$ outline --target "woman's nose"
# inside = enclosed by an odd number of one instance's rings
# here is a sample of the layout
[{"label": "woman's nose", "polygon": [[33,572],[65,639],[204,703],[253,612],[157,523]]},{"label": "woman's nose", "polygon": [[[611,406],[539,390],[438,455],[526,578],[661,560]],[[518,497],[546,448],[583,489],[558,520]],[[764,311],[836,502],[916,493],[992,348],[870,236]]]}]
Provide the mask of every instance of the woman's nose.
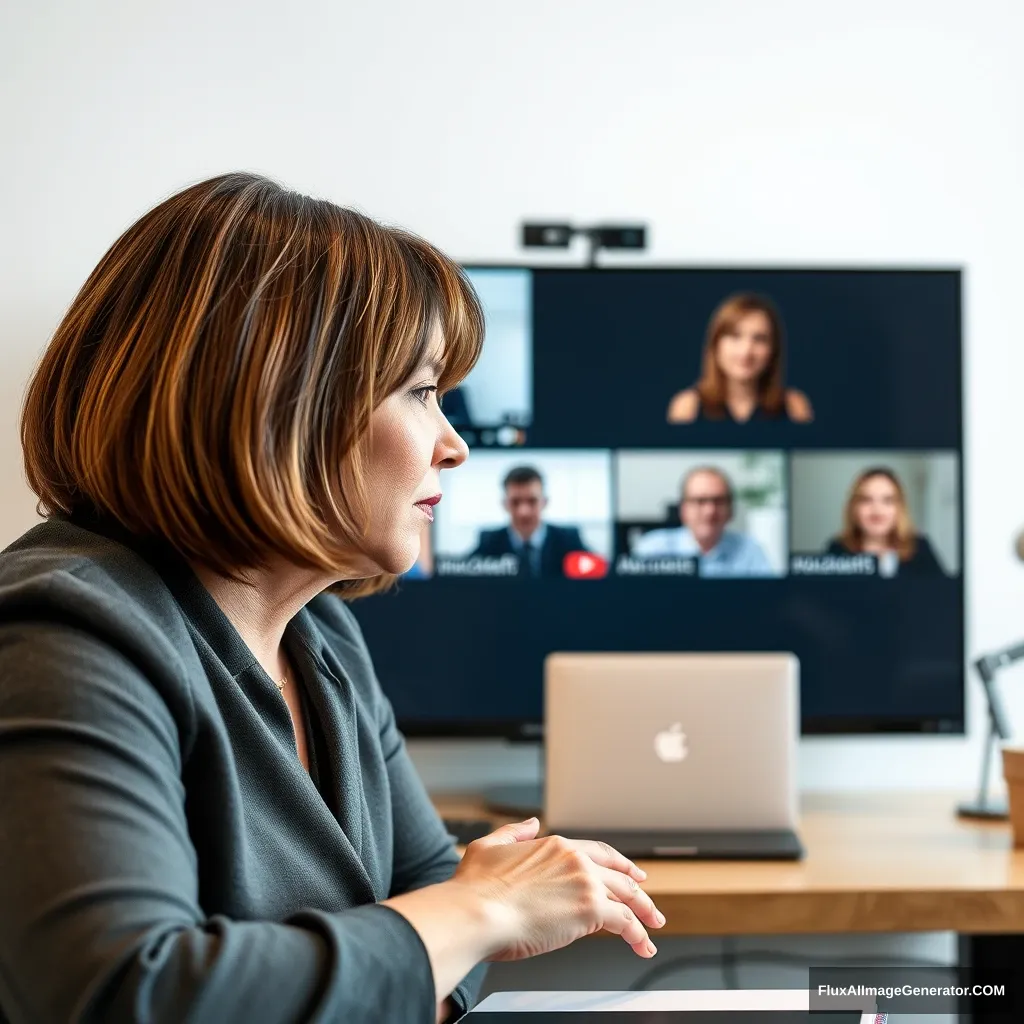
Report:
[{"label": "woman's nose", "polygon": [[447,469],[456,467],[465,462],[468,456],[468,445],[455,428],[444,417],[444,424],[435,447],[434,465]]}]

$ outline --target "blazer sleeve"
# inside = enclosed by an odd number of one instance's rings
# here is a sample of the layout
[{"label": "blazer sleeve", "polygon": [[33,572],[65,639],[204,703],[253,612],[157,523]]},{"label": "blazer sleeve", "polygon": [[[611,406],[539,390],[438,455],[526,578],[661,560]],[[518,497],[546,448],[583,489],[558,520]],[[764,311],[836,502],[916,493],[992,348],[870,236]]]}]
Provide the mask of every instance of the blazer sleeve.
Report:
[{"label": "blazer sleeve", "polygon": [[566,551],[587,551],[588,550],[582,538],[579,528],[575,527],[570,527],[567,531],[567,539]]},{"label": "blazer sleeve", "polygon": [[[115,1024],[144,1020],[156,1024],[228,1024],[304,1022],[362,1024],[396,1021],[434,1024],[436,1001],[428,954],[416,931],[394,910],[374,903],[335,913],[304,911],[284,921],[207,918],[199,904],[196,854],[189,837],[182,772],[191,742],[187,716],[146,677],[137,659],[75,623],[53,621],[37,608],[30,619],[0,624],[0,817],[4,837],[0,852],[0,1016],[11,1024],[50,1021]],[[400,803],[404,871],[409,880],[437,877],[450,866],[450,855],[442,855],[440,833],[408,778],[401,753],[392,752]],[[422,829],[425,853],[416,855],[413,832]]]},{"label": "blazer sleeve", "polygon": [[[393,871],[390,897],[447,880],[452,876],[460,860],[453,838],[446,830],[408,754],[404,739],[397,728],[391,704],[378,689],[382,747],[387,766],[391,794],[393,825]],[[451,995],[462,1013],[467,1012],[476,1002],[488,965],[484,963],[474,968],[458,985]]]},{"label": "blazer sleeve", "polygon": [[944,574],[944,570],[929,539],[923,534],[917,536],[916,550],[912,562],[914,572],[940,575]]},{"label": "blazer sleeve", "polygon": [[476,548],[472,551],[468,557],[489,557],[493,555],[494,541],[494,532],[490,530],[481,530],[479,534]]}]

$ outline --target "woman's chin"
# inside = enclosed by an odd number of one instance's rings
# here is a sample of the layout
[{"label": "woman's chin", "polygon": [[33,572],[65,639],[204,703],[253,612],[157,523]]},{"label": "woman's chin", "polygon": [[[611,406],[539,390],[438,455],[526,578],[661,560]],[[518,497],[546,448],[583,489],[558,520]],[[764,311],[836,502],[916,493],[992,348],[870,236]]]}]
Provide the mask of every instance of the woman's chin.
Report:
[{"label": "woman's chin", "polygon": [[408,572],[416,565],[420,555],[419,544],[406,548],[398,548],[381,553],[377,560],[383,574],[402,575]]},{"label": "woman's chin", "polygon": [[422,546],[419,527],[415,533],[395,530],[382,538],[379,534],[370,545],[363,549],[363,557],[366,564],[373,567],[375,575],[387,574],[399,576],[409,571],[419,559]]},{"label": "woman's chin", "polygon": [[395,546],[388,548],[377,548],[363,551],[357,563],[349,566],[349,570],[345,575],[350,578],[368,579],[384,575],[400,575],[408,571],[416,562],[419,556],[418,548],[411,552],[407,548]]},{"label": "woman's chin", "polygon": [[730,375],[731,382],[738,386],[747,387],[755,385],[758,381],[760,377],[760,373],[752,373],[745,370]]}]

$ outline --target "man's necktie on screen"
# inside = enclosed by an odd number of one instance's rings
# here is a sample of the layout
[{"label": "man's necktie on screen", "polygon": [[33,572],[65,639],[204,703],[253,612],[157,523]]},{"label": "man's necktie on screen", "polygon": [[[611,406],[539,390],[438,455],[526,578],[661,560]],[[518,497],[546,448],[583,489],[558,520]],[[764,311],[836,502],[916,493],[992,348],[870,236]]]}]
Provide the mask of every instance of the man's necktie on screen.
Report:
[{"label": "man's necktie on screen", "polygon": [[528,541],[524,541],[522,545],[520,553],[521,575],[531,577],[536,576],[534,554],[535,550],[532,544]]}]

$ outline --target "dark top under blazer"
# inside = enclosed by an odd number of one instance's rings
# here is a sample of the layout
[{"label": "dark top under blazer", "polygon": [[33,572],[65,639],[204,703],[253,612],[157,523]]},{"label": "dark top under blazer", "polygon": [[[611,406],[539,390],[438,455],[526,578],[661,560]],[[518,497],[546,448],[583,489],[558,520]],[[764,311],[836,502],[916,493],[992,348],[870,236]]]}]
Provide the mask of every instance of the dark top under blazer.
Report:
[{"label": "dark top under blazer", "polygon": [[[931,544],[926,536],[917,534],[914,554],[908,559],[900,562],[898,571],[899,575],[942,575],[944,572]],[[826,554],[839,555],[849,555],[858,553],[852,551],[838,538],[833,538],[828,545]]]},{"label": "dark top under blazer", "polygon": [[723,402],[722,415],[718,417],[712,417],[708,415],[703,402],[701,402],[694,422],[725,422],[741,424],[749,422],[763,422],[767,421],[792,422],[788,407],[785,402],[776,414],[769,413],[761,402],[759,401],[753,412],[747,420],[737,421],[728,405]]},{"label": "dark top under blazer", "polygon": [[[52,519],[33,528],[0,555],[0,1020],[13,1023],[146,1021],[155,1024],[294,1024],[298,1022],[435,1024],[436,1000],[428,954],[413,926],[379,900],[449,878],[457,863],[457,852],[414,770],[352,613],[337,596],[319,595],[290,622],[283,639],[300,677],[307,709],[311,774],[298,761],[290,716],[280,693],[188,565],[161,546],[139,544],[111,527]],[[453,994],[462,1010],[473,1003],[484,971],[478,966]]]},{"label": "dark top under blazer", "polygon": [[[540,551],[539,573],[541,577],[564,576],[563,562],[566,555],[573,552],[586,550],[579,529],[575,527],[554,525],[549,523],[546,527],[544,542]],[[507,527],[480,531],[477,547],[470,557],[489,557],[496,558],[516,553]]]}]

